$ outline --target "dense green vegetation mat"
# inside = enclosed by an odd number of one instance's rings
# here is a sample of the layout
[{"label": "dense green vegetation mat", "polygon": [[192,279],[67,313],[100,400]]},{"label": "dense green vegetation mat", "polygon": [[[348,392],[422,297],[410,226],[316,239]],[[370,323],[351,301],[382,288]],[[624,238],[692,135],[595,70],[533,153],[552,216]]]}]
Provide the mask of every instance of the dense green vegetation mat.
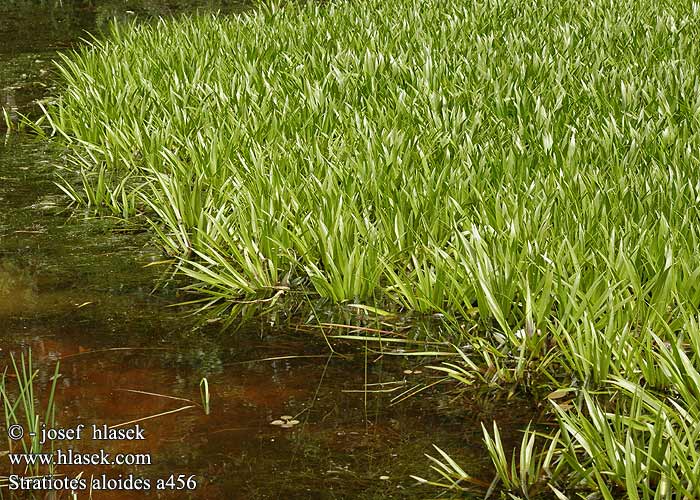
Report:
[{"label": "dense green vegetation mat", "polygon": [[[574,497],[598,490],[605,498],[700,498],[700,322],[700,43],[700,5],[684,1],[589,1],[343,0],[259,7],[241,16],[196,17],[114,29],[108,41],[97,41],[61,62],[63,94],[46,108],[51,127],[72,146],[71,159],[83,182],[62,184],[74,201],[126,217],[147,216],[163,246],[215,306],[273,297],[296,289],[337,302],[349,301],[421,313],[442,313],[448,327],[445,340],[474,347],[444,369],[462,382],[483,381],[530,389],[547,385],[559,427],[554,438],[527,433],[519,456],[501,448],[497,430],[486,425],[485,438],[498,472],[497,490],[530,499],[542,494]],[[457,488],[479,488],[444,452],[435,462],[440,485]]]}]

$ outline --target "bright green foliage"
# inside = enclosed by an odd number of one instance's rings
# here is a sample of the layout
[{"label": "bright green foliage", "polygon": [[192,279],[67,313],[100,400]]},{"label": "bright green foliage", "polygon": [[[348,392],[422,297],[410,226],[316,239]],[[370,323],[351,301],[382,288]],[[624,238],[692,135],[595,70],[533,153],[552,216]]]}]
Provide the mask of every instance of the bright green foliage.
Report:
[{"label": "bright green foliage", "polygon": [[[416,313],[443,313],[458,342],[469,342],[487,365],[486,376],[508,383],[524,383],[535,373],[554,383],[599,390],[611,379],[643,388],[662,400],[697,368],[697,345],[682,340],[696,337],[700,288],[700,5],[692,2],[538,0],[534,1],[369,0],[273,4],[239,16],[186,18],[139,26],[115,27],[110,40],[98,41],[61,61],[62,95],[47,107],[48,122],[71,145],[82,188],[63,187],[77,201],[124,216],[146,214],[165,250],[177,257],[209,304],[262,299],[296,287],[336,302],[384,299]],[[637,488],[645,498],[667,498],[650,492],[660,484],[695,494],[697,486],[681,479],[643,479],[656,469],[618,458],[643,453],[659,439],[673,445],[674,457],[694,457],[694,448],[677,433],[691,422],[663,414],[649,432],[630,427],[627,416],[610,422],[594,410],[605,403],[579,396],[579,416],[561,416],[562,440],[586,421],[597,434],[607,424],[621,448],[598,473],[579,480],[590,486],[616,483],[616,487]],[[697,395],[688,384],[662,408],[696,419]],[[580,472],[591,464],[580,457],[590,453],[577,438],[569,438],[569,464]],[[503,484],[529,486],[539,482],[522,471],[503,478]],[[617,411],[621,415],[643,410],[627,390]],[[455,364],[449,373],[469,380]]]},{"label": "bright green foliage", "polygon": [[692,172],[699,166],[700,84],[697,74],[698,50],[692,42],[698,28],[692,9],[678,6],[659,13],[651,2],[621,2],[606,6],[583,2],[420,2],[395,1],[268,6],[238,17],[201,17],[116,29],[110,40],[96,42],[60,63],[65,91],[47,110],[55,128],[75,145],[73,159],[84,178],[84,190],[66,188],[78,200],[128,216],[145,209],[168,252],[198,262],[189,266],[218,296],[263,295],[287,281],[305,282],[320,295],[337,301],[366,299],[382,292],[409,309],[464,314],[473,308],[510,336],[530,318],[532,332],[544,328],[553,317],[565,329],[623,328],[614,315],[624,306],[641,326],[673,322],[678,304],[698,305],[700,293],[693,253],[698,246],[699,184]]}]

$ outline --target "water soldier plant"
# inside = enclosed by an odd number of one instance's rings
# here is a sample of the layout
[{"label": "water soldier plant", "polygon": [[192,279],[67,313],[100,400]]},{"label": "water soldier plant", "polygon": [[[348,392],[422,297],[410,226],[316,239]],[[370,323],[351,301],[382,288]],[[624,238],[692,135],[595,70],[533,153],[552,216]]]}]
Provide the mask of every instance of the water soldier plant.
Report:
[{"label": "water soldier plant", "polygon": [[[57,383],[60,376],[59,371],[59,363],[56,364],[50,385],[45,410],[42,415],[38,406],[38,397],[35,392],[36,386],[36,381],[39,371],[34,369],[30,350],[26,355],[22,352],[19,362],[11,355],[12,372],[8,373],[9,366],[5,368],[0,377],[0,397],[4,412],[4,429],[7,439],[8,449],[7,453],[14,453],[37,454],[42,453],[42,424],[49,428],[53,428],[55,423],[55,395]],[[44,474],[53,474],[54,468],[53,463],[43,467],[40,463],[31,464],[27,463],[24,470],[16,470],[11,472],[25,476],[40,476]],[[0,488],[8,485],[4,484],[4,478],[0,478]],[[9,379],[15,379],[16,387],[9,383]],[[52,442],[50,450],[54,451]]]},{"label": "water soldier plant", "polygon": [[[557,422],[546,443],[528,431],[518,456],[503,450],[497,428],[485,422],[485,440],[499,479],[487,491],[526,499],[548,492],[562,498],[598,491],[605,498],[700,498],[697,464],[700,272],[697,250],[700,244],[700,45],[700,4],[695,2],[636,0],[609,2],[489,0],[484,2],[379,0],[264,4],[242,15],[188,17],[146,25],[114,26],[110,38],[93,42],[59,62],[63,93],[46,105],[46,123],[70,148],[70,170],[59,184],[74,202],[102,212],[147,220],[165,251],[179,261],[203,307],[236,316],[242,304],[271,303],[294,289],[337,303],[352,301],[382,310],[441,315],[443,341],[461,346],[455,361],[437,366],[448,379],[487,384],[498,390],[528,392],[547,401]],[[466,475],[445,451],[434,462],[451,488],[463,488]]]}]

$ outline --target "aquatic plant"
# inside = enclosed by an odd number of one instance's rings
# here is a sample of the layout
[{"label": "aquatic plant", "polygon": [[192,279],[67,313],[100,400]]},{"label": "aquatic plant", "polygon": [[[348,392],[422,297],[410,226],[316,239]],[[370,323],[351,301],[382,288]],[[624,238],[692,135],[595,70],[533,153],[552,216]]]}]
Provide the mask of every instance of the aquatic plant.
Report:
[{"label": "aquatic plant", "polygon": [[[404,307],[427,312],[446,311],[465,317],[474,310],[479,320],[511,335],[531,316],[529,330],[541,329],[554,314],[575,321],[587,313],[595,326],[604,325],[621,303],[638,308],[640,325],[665,319],[664,308],[697,298],[691,257],[697,238],[692,221],[698,216],[691,170],[697,163],[693,48],[676,57],[693,29],[686,21],[693,13],[679,9],[659,23],[643,5],[622,4],[610,12],[570,3],[549,6],[551,24],[537,24],[534,6],[507,27],[493,19],[509,15],[511,3],[466,7],[454,2],[416,7],[375,2],[359,8],[349,4],[272,6],[231,18],[198,17],[151,26],[115,27],[111,39],[96,42],[60,63],[65,92],[47,108],[53,129],[74,145],[73,161],[84,181],[70,192],[73,199],[123,215],[147,214],[167,251],[181,257],[189,273],[204,285],[198,289],[220,299],[270,295],[275,286],[293,281],[335,301],[364,300],[380,292]],[[627,9],[640,14],[617,27],[653,38],[634,50],[598,25],[609,25]],[[653,71],[634,66],[643,50]],[[372,33],[371,47],[353,36],[355,32]],[[402,8],[403,17],[384,15]],[[508,42],[495,44],[496,34]]]},{"label": "aquatic plant", "polygon": [[571,410],[552,396],[560,430],[551,460],[538,463],[529,451],[514,470],[494,433],[485,437],[502,486],[512,494],[529,494],[541,485],[537,463],[565,464],[572,486],[643,498],[693,497],[698,486],[682,474],[694,472],[695,446],[682,435],[695,421],[696,394],[686,383],[698,368],[697,331],[700,290],[699,242],[700,90],[699,7],[697,3],[636,1],[606,3],[542,0],[526,3],[508,0],[486,2],[373,0],[365,2],[269,3],[242,15],[193,17],[141,25],[115,25],[108,40],[96,40],[59,62],[62,93],[46,105],[46,121],[56,136],[71,146],[73,171],[60,183],[74,202],[124,217],[146,217],[165,252],[177,258],[203,308],[240,312],[240,304],[270,304],[291,290],[339,303],[356,302],[384,310],[439,315],[446,326],[443,340],[459,345],[462,356],[441,369],[447,379],[485,383],[503,390],[538,394],[571,393]]},{"label": "aquatic plant", "polygon": [[[55,394],[59,373],[59,363],[57,363],[52,377],[45,409],[43,414],[37,406],[37,395],[35,394],[36,378],[39,372],[33,368],[31,350],[26,355],[22,352],[19,362],[11,354],[12,375],[7,374],[9,366],[5,368],[0,379],[0,396],[4,411],[4,424],[9,453],[15,453],[18,446],[17,441],[10,436],[12,426],[21,426],[22,432],[18,435],[22,453],[29,454],[38,454],[42,452],[42,424],[49,428],[53,428],[55,423]],[[26,463],[26,470],[20,471],[24,475],[41,475],[41,463],[32,464]],[[11,388],[8,382],[10,376],[16,380],[16,389]],[[52,462],[47,466],[49,474],[53,472],[54,466]],[[27,436],[23,440],[22,435]]]},{"label": "aquatic plant", "polygon": [[209,386],[207,378],[203,377],[200,382],[200,396],[203,410],[207,416],[210,412],[210,397]]}]

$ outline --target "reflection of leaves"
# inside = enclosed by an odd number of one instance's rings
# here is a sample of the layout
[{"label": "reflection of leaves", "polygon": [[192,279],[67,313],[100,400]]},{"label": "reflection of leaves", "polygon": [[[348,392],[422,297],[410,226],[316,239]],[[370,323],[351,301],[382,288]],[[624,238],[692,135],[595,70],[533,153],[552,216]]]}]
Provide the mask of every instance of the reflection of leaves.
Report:
[{"label": "reflection of leaves", "polygon": [[36,277],[31,274],[27,269],[22,268],[10,261],[0,261],[0,310],[4,309],[2,305],[11,299],[14,301],[23,301],[30,300],[37,292],[37,284]]},{"label": "reflection of leaves", "polygon": [[166,364],[171,364],[178,367],[186,367],[190,369],[196,370],[203,376],[210,376],[223,371],[222,351],[221,347],[212,342],[207,342],[207,338],[199,338],[198,341],[207,343],[204,347],[188,349],[187,346],[181,346],[180,350],[163,353]]}]

